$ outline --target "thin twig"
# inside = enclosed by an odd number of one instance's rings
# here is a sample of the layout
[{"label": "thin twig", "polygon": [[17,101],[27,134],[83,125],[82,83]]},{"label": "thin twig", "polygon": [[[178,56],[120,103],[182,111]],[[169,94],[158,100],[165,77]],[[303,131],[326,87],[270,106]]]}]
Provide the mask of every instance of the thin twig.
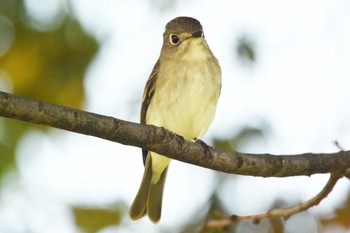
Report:
[{"label": "thin twig", "polygon": [[317,195],[303,203],[287,208],[283,208],[273,209],[261,214],[243,216],[233,215],[228,215],[221,213],[216,212],[216,214],[220,219],[216,219],[210,220],[203,224],[198,232],[203,232],[207,229],[212,228],[223,228],[227,227],[244,220],[251,220],[254,224],[258,224],[262,220],[266,218],[280,217],[286,220],[292,215],[299,213],[319,204],[322,200],[326,198],[333,189],[339,179],[343,177],[345,173],[335,172],[331,174],[329,180],[323,188]]},{"label": "thin twig", "polygon": [[334,143],[334,145],[341,151],[345,151],[344,147],[342,147],[342,145],[336,140],[332,142]]}]

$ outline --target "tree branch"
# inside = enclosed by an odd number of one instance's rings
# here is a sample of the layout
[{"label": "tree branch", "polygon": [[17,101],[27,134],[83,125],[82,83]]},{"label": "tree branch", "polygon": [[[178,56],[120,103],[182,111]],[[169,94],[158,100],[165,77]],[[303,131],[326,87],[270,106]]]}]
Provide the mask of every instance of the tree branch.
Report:
[{"label": "tree branch", "polygon": [[[197,143],[183,140],[182,138],[162,128],[149,125],[143,125],[121,120],[114,118],[43,102],[2,92],[0,92],[0,116],[6,117],[48,126],[97,137],[124,144],[138,147],[153,151],[167,156],[170,158],[219,171],[235,174],[268,177],[283,177],[290,176],[311,175],[317,173],[329,173],[337,171],[344,171],[350,167],[350,151],[341,151],[336,153],[324,154],[316,154],[308,153],[293,155],[253,154],[219,150],[211,147],[205,147],[202,143]],[[208,157],[208,148],[210,153]]]}]

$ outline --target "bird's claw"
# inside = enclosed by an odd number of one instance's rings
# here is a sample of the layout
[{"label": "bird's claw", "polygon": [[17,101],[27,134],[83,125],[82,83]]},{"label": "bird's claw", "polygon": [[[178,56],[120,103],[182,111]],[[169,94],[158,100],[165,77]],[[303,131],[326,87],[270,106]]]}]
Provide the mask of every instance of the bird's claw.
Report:
[{"label": "bird's claw", "polygon": [[196,138],[194,139],[196,143],[199,143],[202,147],[203,148],[206,159],[210,160],[212,158],[211,149],[210,151],[210,146],[208,145],[203,141],[200,139]]}]

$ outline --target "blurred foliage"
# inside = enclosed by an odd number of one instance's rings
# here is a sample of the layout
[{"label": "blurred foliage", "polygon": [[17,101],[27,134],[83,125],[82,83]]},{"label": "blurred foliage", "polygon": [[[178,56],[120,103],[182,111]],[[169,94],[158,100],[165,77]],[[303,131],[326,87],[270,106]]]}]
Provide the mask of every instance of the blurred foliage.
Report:
[{"label": "blurred foliage", "polygon": [[106,227],[116,225],[120,223],[122,217],[120,212],[118,212],[118,208],[105,209],[101,208],[77,207],[73,207],[73,213],[75,220],[76,225],[86,233],[94,233]]},{"label": "blurred foliage", "polygon": [[283,221],[281,218],[271,218],[273,219],[269,219],[270,225],[272,229],[270,230],[274,233],[282,233],[284,232]]},{"label": "blurred foliage", "polygon": [[243,65],[251,65],[256,62],[256,53],[254,43],[249,39],[245,36],[244,36],[239,39],[238,38],[238,43],[236,49],[236,53],[238,57],[242,64]]},{"label": "blurred foliage", "polygon": [[14,34],[12,45],[5,54],[0,57],[0,69],[10,77],[14,94],[22,95],[77,108],[81,107],[84,99],[83,80],[85,71],[91,60],[96,53],[98,48],[96,41],[83,30],[78,22],[67,13],[64,19],[57,29],[48,31],[39,31],[32,28],[22,19],[27,17],[23,8],[23,3],[20,1],[0,1],[0,11],[1,22],[8,25],[1,25],[0,28],[5,28],[6,31],[13,30],[13,33],[9,32],[2,32],[1,34],[10,36]]},{"label": "blurred foliage", "polygon": [[152,4],[153,8],[157,9],[160,12],[162,12],[170,10],[177,6],[181,1],[179,0],[149,0],[150,4]]},{"label": "blurred foliage", "polygon": [[[18,95],[30,97],[45,101],[77,108],[81,108],[84,101],[84,90],[83,86],[84,74],[87,68],[98,49],[98,45],[94,38],[87,34],[80,25],[72,16],[69,12],[64,12],[62,8],[59,22],[53,30],[42,30],[32,27],[33,23],[26,11],[23,1],[17,0],[2,0],[0,3],[0,33],[1,37],[0,48],[0,90],[4,90],[12,92]],[[48,128],[17,121],[5,119],[1,119],[0,144],[0,180],[6,171],[15,167],[14,159],[16,146],[19,140],[26,131],[32,129],[38,129],[43,130]],[[6,79],[8,86],[1,86],[2,81]]]},{"label": "blurred foliage", "polygon": [[[70,13],[62,11],[58,22],[52,22],[57,24],[55,28],[48,30],[38,27],[33,27],[33,23],[26,11],[23,1],[17,0],[0,0],[0,89],[20,95],[45,101],[77,108],[81,108],[84,102],[84,89],[83,84],[85,71],[99,48],[95,39],[88,35]],[[48,127],[43,127],[14,120],[1,118],[0,121],[0,180],[2,181],[6,174],[16,168],[15,159],[16,146],[23,135],[29,130],[38,129],[47,131]],[[78,221],[82,221],[81,216],[85,216],[83,211],[77,211]],[[114,225],[118,219],[118,215],[114,212]],[[105,217],[106,213],[102,211],[95,213],[101,214]]]},{"label": "blurred foliage", "polygon": [[241,129],[238,133],[229,139],[220,139],[218,138],[214,139],[214,146],[215,148],[219,148],[225,150],[234,151],[239,145],[239,144],[243,143],[248,140],[253,140],[257,138],[264,138],[264,132],[263,130],[258,128],[247,127],[242,129]]},{"label": "blurred foliage", "polygon": [[343,205],[335,210],[335,214],[333,217],[329,218],[325,218],[321,219],[321,222],[323,226],[326,226],[339,225],[343,228],[346,229],[350,229],[350,193],[349,191],[347,199]]},{"label": "blurred foliage", "polygon": [[[211,219],[215,219],[216,217],[214,213],[217,211],[222,212],[223,210],[217,192],[213,192],[213,193],[207,203],[204,203],[204,205],[200,210],[201,215],[198,214],[197,216],[204,216],[202,217],[196,217],[190,220],[192,221],[185,226],[183,226],[180,232],[183,233],[188,233],[197,232],[206,220]],[[230,229],[233,227],[230,227],[226,229],[214,228],[205,229],[203,233],[219,233],[228,232],[226,231]],[[216,183],[217,187],[220,185]],[[205,214],[203,211],[206,210]]]}]

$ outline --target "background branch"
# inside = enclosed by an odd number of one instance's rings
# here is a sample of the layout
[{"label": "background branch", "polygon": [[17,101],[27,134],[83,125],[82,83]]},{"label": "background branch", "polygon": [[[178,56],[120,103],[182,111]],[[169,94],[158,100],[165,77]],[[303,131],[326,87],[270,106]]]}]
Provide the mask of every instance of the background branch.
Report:
[{"label": "background branch", "polygon": [[345,170],[350,167],[350,151],[341,151],[336,153],[324,154],[315,154],[309,153],[294,155],[253,154],[230,151],[223,151],[209,147],[210,154],[205,153],[206,150],[201,143],[186,141],[174,134],[162,128],[149,125],[143,125],[96,114],[88,112],[43,102],[2,92],[0,92],[0,116],[6,117],[48,126],[97,137],[127,145],[135,146],[160,153],[174,159],[219,171],[235,174],[268,177],[280,177],[304,175],[311,175],[317,173],[328,173],[341,170]]},{"label": "background branch", "polygon": [[255,224],[260,223],[263,219],[275,217],[281,217],[286,220],[291,216],[295,214],[299,213],[319,204],[322,200],[326,198],[333,189],[339,179],[343,177],[344,173],[340,172],[334,172],[336,173],[331,173],[330,177],[327,183],[321,191],[316,195],[310,199],[304,202],[290,207],[284,208],[279,208],[273,209],[261,214],[243,216],[233,215],[228,215],[221,213],[215,213],[220,218],[216,219],[209,220],[202,225],[199,232],[203,232],[207,229],[212,228],[224,228],[235,224],[241,221],[246,220],[251,220]]}]

